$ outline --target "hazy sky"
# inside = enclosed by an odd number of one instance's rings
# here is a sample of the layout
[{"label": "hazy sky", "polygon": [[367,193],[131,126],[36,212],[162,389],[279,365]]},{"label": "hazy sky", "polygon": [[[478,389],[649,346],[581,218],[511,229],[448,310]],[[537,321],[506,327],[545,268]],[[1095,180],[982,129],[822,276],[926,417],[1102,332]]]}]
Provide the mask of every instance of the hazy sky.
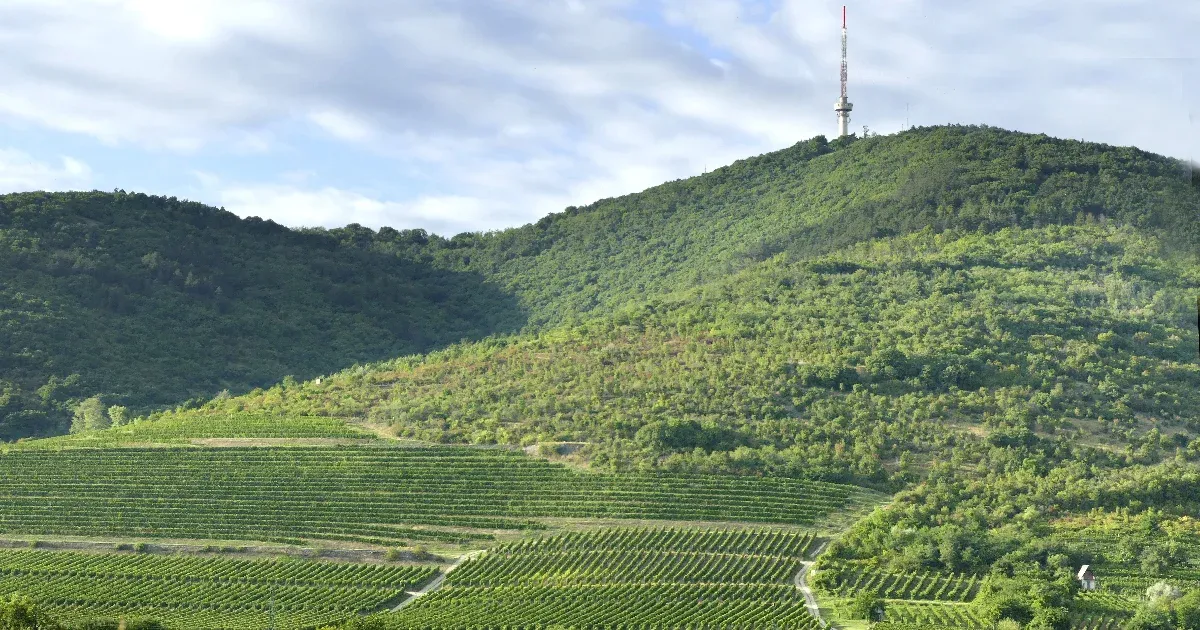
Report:
[{"label": "hazy sky", "polygon": [[[122,189],[183,197],[292,225],[421,227],[443,234],[516,226],[555,211],[691,175],[821,134],[835,135],[841,0],[0,0],[0,190]],[[1180,158],[1200,159],[1200,0],[1088,0],[849,0],[852,129],[894,134],[906,124],[982,124],[1142,148]]]}]

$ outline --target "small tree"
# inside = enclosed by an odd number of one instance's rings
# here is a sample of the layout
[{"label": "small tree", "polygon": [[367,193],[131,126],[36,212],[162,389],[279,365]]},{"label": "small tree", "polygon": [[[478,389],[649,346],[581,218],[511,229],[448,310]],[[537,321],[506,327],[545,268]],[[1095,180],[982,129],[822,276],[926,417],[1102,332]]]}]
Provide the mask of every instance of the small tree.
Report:
[{"label": "small tree", "polygon": [[882,617],[885,612],[885,604],[881,597],[876,592],[868,590],[864,590],[855,595],[850,606],[850,616],[855,619],[872,620],[876,620]]},{"label": "small tree", "polygon": [[111,421],[111,426],[116,427],[126,425],[129,421],[127,407],[116,405],[114,405],[108,408],[108,414]]},{"label": "small tree", "polygon": [[1006,619],[1012,620],[1022,625],[1028,624],[1034,617],[1033,607],[1027,596],[1019,596],[1015,594],[1007,594],[989,598],[984,605],[984,616],[990,621],[997,624]]},{"label": "small tree", "polygon": [[73,433],[107,428],[111,425],[99,396],[93,396],[83,401],[76,406],[70,430]]},{"label": "small tree", "polygon": [[58,630],[62,627],[53,621],[40,606],[28,598],[18,594],[14,594],[6,598],[0,598],[0,630]]},{"label": "small tree", "polygon": [[1168,568],[1170,561],[1164,550],[1157,546],[1146,547],[1140,555],[1139,559],[1142,572],[1151,575],[1160,575]]},{"label": "small tree", "polygon": [[1189,591],[1189,592],[1176,600],[1174,604],[1177,620],[1177,626],[1182,630],[1200,630],[1200,590]]},{"label": "small tree", "polygon": [[1033,618],[1027,627],[1031,630],[1069,630],[1071,626],[1070,621],[1069,612],[1067,608],[1059,607],[1047,607],[1037,609]]},{"label": "small tree", "polygon": [[1172,616],[1169,610],[1155,606],[1143,606],[1128,623],[1125,627],[1130,630],[1173,630],[1174,626]]},{"label": "small tree", "polygon": [[1149,587],[1146,592],[1146,598],[1152,603],[1169,603],[1177,599],[1182,596],[1182,591],[1176,587],[1164,581],[1159,581]]}]

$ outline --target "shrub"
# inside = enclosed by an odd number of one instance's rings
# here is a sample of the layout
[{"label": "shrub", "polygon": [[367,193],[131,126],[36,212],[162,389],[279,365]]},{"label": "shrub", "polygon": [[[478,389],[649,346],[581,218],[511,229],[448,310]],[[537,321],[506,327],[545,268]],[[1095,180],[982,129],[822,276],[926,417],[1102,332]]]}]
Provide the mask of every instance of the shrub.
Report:
[{"label": "shrub", "polygon": [[864,590],[855,595],[850,605],[850,616],[855,619],[873,620],[881,618],[885,612],[885,603],[876,592],[868,590]]}]

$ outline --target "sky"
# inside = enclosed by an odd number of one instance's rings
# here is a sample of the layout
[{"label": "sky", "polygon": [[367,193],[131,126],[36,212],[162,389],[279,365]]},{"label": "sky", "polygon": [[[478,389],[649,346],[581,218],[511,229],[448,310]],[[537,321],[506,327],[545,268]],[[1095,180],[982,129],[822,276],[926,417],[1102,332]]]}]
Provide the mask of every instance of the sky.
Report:
[{"label": "sky", "polygon": [[909,125],[978,124],[1128,146],[1200,162],[1200,2],[1193,0],[1006,0],[407,0],[0,0],[0,191],[121,189],[189,199],[294,226],[422,228],[442,235],[516,227],[557,211],[697,174],[819,135],[835,136],[842,4],[848,6],[851,130],[893,134]]}]

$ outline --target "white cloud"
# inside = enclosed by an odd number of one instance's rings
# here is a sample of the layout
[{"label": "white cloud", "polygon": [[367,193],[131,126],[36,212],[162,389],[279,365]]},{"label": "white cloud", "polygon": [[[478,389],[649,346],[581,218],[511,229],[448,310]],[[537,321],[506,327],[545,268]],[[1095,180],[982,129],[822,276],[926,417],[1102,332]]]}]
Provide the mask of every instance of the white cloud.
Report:
[{"label": "white cloud", "polygon": [[[9,0],[0,4],[0,122],[17,121],[94,137],[127,150],[226,151],[263,158],[287,155],[285,170],[313,172],[305,179],[225,185],[236,206],[267,208],[281,222],[386,224],[456,231],[519,224],[568,205],[619,195],[834,130],[840,2],[824,0],[503,0],[175,0]],[[1194,33],[1200,31],[1200,4],[1186,0],[1084,0],[963,3],[946,0],[864,0],[851,8],[851,95],[856,105],[854,123],[885,132],[900,129],[909,103],[913,124],[979,123],[1138,146],[1173,155],[1198,155],[1196,133],[1166,133],[1153,113],[1185,121],[1189,107],[1168,61],[1147,58],[1200,56]],[[323,156],[306,147],[307,131],[314,127],[325,140],[346,143],[365,182],[327,181]],[[421,179],[421,190],[377,190],[365,181]],[[240,172],[213,172],[226,182],[253,179]],[[270,201],[267,194],[282,194],[288,203]]]},{"label": "white cloud", "polygon": [[39,161],[25,152],[14,149],[0,149],[0,190],[16,192],[47,190],[80,189],[88,186],[92,178],[92,170],[88,165],[77,159],[65,156],[60,158],[60,166],[55,166]]},{"label": "white cloud", "polygon": [[372,129],[366,124],[352,115],[337,110],[323,110],[310,113],[308,117],[311,121],[336,138],[352,142],[361,142],[373,136]]},{"label": "white cloud", "polygon": [[473,230],[488,223],[487,202],[476,198],[452,196],[429,196],[402,203],[383,201],[355,192],[333,188],[307,189],[285,184],[273,185],[239,186],[223,189],[217,192],[222,206],[242,217],[255,216],[288,225],[336,227],[354,223],[374,228],[388,226],[433,228],[436,233],[450,234]]}]

